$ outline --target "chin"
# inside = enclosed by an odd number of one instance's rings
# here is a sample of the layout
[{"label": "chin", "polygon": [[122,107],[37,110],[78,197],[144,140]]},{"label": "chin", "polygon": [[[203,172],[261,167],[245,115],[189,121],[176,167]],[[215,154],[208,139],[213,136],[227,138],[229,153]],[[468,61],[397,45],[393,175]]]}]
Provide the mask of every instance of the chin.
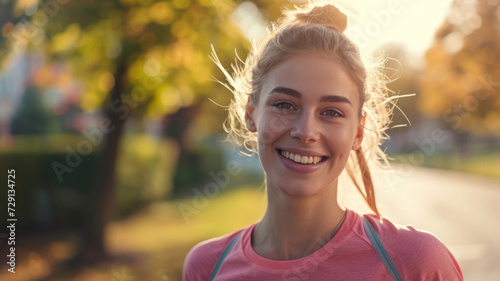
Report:
[{"label": "chin", "polygon": [[293,182],[287,181],[282,181],[279,183],[273,183],[267,186],[270,188],[274,188],[282,194],[291,197],[303,198],[316,196],[320,194],[324,194],[329,188],[335,188],[332,186],[327,185],[313,184],[308,181],[303,182],[296,180],[291,181]]}]

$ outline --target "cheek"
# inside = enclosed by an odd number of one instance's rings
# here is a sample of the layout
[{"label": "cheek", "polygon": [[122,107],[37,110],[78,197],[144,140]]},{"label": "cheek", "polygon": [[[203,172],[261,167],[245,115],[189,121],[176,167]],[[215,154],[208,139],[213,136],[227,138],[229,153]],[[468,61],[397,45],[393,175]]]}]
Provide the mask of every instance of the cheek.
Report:
[{"label": "cheek", "polygon": [[287,129],[290,123],[288,119],[282,115],[270,114],[268,116],[264,116],[260,120],[259,124],[257,126],[257,130],[259,145],[263,145],[271,143],[276,139],[280,137]]},{"label": "cheek", "polygon": [[350,128],[344,127],[338,131],[334,134],[331,134],[331,136],[329,139],[329,146],[334,148],[337,152],[337,154],[342,155],[345,153],[349,154],[352,147],[355,134],[355,131]]}]

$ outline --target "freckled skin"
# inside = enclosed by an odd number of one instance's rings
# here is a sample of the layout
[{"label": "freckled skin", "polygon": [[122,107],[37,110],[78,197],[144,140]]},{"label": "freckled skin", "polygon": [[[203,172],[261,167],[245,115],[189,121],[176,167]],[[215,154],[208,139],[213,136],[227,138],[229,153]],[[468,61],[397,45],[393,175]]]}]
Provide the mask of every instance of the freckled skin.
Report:
[{"label": "freckled skin", "polygon": [[[346,164],[351,150],[358,148],[362,140],[363,132],[358,114],[360,103],[357,87],[337,59],[314,55],[302,54],[293,56],[271,70],[266,79],[261,91],[259,101],[251,114],[251,118],[247,118],[247,125],[249,129],[258,133],[258,150],[260,159],[266,174],[266,181],[269,192],[296,197],[315,196],[332,192],[327,189],[334,189],[336,195],[337,180]],[[294,148],[318,153],[329,158],[311,173],[297,173],[284,166],[277,149]],[[350,103],[342,102],[320,101],[321,96],[344,96]],[[300,93],[301,97],[292,96],[281,92],[274,92],[275,87],[282,87],[292,89]]]}]

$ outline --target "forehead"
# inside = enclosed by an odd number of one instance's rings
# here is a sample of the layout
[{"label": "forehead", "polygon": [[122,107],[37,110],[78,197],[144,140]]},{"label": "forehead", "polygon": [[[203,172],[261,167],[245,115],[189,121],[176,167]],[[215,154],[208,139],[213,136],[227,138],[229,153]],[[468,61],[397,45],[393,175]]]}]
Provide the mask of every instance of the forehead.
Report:
[{"label": "forehead", "polygon": [[357,87],[341,63],[337,58],[318,55],[304,54],[297,54],[291,56],[271,70],[267,75],[262,88],[262,94],[267,95],[272,88],[279,87],[287,87],[298,91],[304,95],[304,97],[313,98],[325,95],[339,95],[344,96],[353,102],[353,105],[359,105],[359,96]]}]

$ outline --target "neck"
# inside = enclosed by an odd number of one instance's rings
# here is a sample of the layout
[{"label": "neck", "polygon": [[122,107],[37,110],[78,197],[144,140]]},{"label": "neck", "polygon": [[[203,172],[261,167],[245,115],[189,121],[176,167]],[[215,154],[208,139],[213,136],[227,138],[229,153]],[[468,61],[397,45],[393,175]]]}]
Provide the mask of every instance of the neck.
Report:
[{"label": "neck", "polygon": [[321,193],[313,196],[303,197],[294,197],[282,193],[276,188],[268,186],[268,207],[262,220],[255,228],[252,235],[252,241],[253,247],[256,253],[264,257],[275,260],[289,260],[301,258],[309,255],[318,250],[334,236],[340,227],[344,217],[345,211],[341,209],[337,202],[337,187],[335,182],[335,186],[331,186]]}]

